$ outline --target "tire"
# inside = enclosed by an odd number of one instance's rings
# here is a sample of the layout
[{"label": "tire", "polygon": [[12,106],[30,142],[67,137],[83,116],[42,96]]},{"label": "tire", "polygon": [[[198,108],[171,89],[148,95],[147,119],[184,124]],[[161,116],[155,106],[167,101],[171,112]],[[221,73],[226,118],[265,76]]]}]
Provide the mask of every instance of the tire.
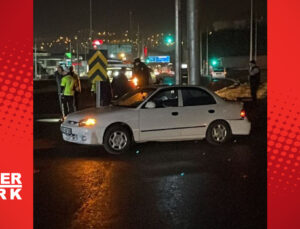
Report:
[{"label": "tire", "polygon": [[219,145],[223,144],[227,142],[231,139],[232,135],[231,129],[228,123],[222,120],[217,120],[210,124],[207,130],[206,135],[206,140],[211,144],[215,145]]},{"label": "tire", "polygon": [[118,155],[125,153],[130,149],[132,143],[132,139],[130,131],[124,126],[118,125],[114,125],[116,126],[109,127],[109,129],[105,132],[104,139],[104,147],[107,152],[111,154]]}]

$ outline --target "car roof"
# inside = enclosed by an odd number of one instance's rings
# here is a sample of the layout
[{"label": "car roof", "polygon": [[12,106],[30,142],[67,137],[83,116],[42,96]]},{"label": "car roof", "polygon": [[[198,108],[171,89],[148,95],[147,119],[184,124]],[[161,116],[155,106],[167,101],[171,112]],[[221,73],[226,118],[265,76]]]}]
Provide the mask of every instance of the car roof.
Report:
[{"label": "car roof", "polygon": [[204,89],[209,91],[211,90],[207,88],[202,86],[194,85],[150,85],[146,87],[143,88],[148,88],[152,89],[150,88],[157,89],[173,88],[199,88]]}]

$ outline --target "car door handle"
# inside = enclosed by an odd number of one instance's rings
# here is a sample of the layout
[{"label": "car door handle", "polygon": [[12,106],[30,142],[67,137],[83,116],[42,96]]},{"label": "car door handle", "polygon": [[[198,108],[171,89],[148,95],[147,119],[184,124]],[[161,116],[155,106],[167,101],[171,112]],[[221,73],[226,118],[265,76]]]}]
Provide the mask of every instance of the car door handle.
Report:
[{"label": "car door handle", "polygon": [[174,116],[176,116],[180,113],[176,112],[172,112],[173,117]]},{"label": "car door handle", "polygon": [[211,110],[213,109],[207,111],[210,113],[214,113],[215,111],[216,110]]}]

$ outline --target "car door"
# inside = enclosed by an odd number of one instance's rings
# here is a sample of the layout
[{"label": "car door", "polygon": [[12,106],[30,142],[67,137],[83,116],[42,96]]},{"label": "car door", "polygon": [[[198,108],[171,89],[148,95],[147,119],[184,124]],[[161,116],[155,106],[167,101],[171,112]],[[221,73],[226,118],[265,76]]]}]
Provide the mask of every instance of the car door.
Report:
[{"label": "car door", "polygon": [[167,89],[161,89],[150,98],[147,102],[152,102],[155,104],[155,108],[148,108],[144,105],[140,110],[140,140],[143,141],[155,140],[159,141],[177,139],[180,137],[180,130],[178,128],[180,121],[180,116],[178,110],[178,88],[169,88]]},{"label": "car door", "polygon": [[181,89],[182,101],[182,105],[180,113],[182,121],[181,134],[182,138],[190,138],[201,137],[201,138],[205,136],[207,127],[211,121],[215,119],[216,109],[216,101],[212,95],[206,91],[200,88],[194,87],[183,87]]}]

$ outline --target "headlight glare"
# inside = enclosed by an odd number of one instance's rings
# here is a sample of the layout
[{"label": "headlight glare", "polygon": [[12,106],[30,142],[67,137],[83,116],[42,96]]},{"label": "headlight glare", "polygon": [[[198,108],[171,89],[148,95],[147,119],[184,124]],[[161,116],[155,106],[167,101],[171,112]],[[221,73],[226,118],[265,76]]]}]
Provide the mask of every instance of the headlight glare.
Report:
[{"label": "headlight glare", "polygon": [[94,126],[96,124],[96,120],[92,118],[88,118],[88,119],[81,120],[79,123],[79,126]]}]

